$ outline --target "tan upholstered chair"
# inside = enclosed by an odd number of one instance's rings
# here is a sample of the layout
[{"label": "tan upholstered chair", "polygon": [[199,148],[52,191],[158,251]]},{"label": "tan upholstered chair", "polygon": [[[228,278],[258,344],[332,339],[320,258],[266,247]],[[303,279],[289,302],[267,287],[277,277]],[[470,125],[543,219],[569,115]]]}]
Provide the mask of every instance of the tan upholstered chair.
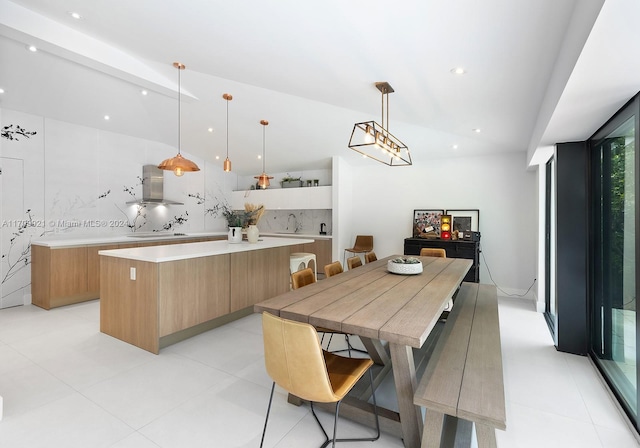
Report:
[{"label": "tan upholstered chair", "polygon": [[369,252],[373,250],[373,235],[357,235],[355,242],[353,247],[345,249],[343,258],[346,260],[346,256],[347,252],[355,254],[365,253]]},{"label": "tan upholstered chair", "polygon": [[348,269],[351,270],[356,268],[360,266],[362,266],[362,262],[359,256],[355,256],[347,259],[347,261]]},{"label": "tan upholstered chair", "polygon": [[316,331],[310,324],[293,321],[274,316],[265,312],[262,317],[265,364],[267,372],[273,381],[260,448],[263,446],[271,406],[276,384],[288,392],[310,403],[312,413],[325,436],[325,442],[323,447],[328,445],[330,440],[314,411],[313,402],[336,403],[332,444],[335,448],[337,423],[340,402],[364,374],[369,371],[377,431],[376,437],[352,439],[336,439],[340,441],[373,441],[379,438],[380,432],[372,373],[370,368],[374,363],[368,358],[345,358],[322,350]]},{"label": "tan upholstered chair", "polygon": [[420,256],[426,256],[439,257],[446,258],[446,253],[445,249],[441,248],[422,248],[420,252]]},{"label": "tan upholstered chair", "polygon": [[343,268],[341,263],[338,260],[324,266],[325,277],[328,278],[334,275],[335,275],[339,274],[343,272]]},{"label": "tan upholstered chair", "polygon": [[305,268],[305,269],[295,272],[291,274],[292,282],[292,289],[297,289],[308,285],[316,282],[315,274],[312,268]]},{"label": "tan upholstered chair", "polygon": [[375,252],[371,251],[371,252],[365,254],[365,261],[366,263],[370,263],[377,260],[377,256],[376,256]]},{"label": "tan upholstered chair", "polygon": [[[446,253],[445,249],[441,248],[421,248],[420,256],[428,256],[446,258]],[[453,299],[449,299],[442,314],[440,318],[442,319],[446,319],[453,306]]]},{"label": "tan upholstered chair", "polygon": [[[325,277],[327,278],[343,273],[343,269],[342,265],[338,260],[324,266]],[[347,351],[351,357],[351,350],[363,353],[368,354],[367,352],[352,346],[350,341],[349,334],[342,333],[336,332],[338,331],[327,330],[326,333],[332,333],[327,346],[327,350],[332,341],[333,334],[344,334],[347,347],[346,351]],[[339,350],[335,352],[345,351],[346,350]],[[324,332],[324,330],[318,330]]]},{"label": "tan upholstered chair", "polygon": [[[291,275],[292,281],[292,289],[297,289],[311,284],[316,283],[316,278],[312,268],[308,268],[292,273]],[[321,343],[323,343],[326,334],[329,334],[329,338],[327,346],[328,351],[334,334],[344,335],[349,351],[351,348],[350,342],[348,339],[348,335],[338,331],[336,331],[322,327],[316,327],[317,332],[323,333]],[[348,355],[351,355],[350,350]]]}]

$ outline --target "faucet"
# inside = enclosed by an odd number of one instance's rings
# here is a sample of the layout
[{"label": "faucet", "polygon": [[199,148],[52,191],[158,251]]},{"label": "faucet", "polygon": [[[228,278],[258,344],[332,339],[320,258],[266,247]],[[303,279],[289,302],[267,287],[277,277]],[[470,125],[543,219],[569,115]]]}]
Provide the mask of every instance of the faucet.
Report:
[{"label": "faucet", "polygon": [[326,235],[326,229],[325,231],[326,225],[325,223],[321,223],[320,226],[320,232],[318,232],[322,235]]},{"label": "faucet", "polygon": [[291,230],[289,224],[289,223],[292,217],[293,219],[293,233],[297,233],[300,230],[297,218],[293,213],[290,213],[287,222],[287,226],[286,228],[287,230]]}]

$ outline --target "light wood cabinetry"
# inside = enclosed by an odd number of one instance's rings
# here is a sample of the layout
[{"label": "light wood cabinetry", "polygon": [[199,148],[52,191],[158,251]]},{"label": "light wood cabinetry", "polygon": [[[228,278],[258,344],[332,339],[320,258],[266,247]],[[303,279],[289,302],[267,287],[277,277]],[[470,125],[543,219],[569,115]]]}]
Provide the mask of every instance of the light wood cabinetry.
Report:
[{"label": "light wood cabinetry", "polygon": [[[106,256],[101,256],[100,331],[156,354],[164,347],[253,312],[253,304],[289,291],[289,246],[282,246],[228,254],[216,255],[162,262],[152,262]],[[136,270],[135,280],[131,280],[131,268]]]},{"label": "light wood cabinetry", "polygon": [[52,308],[99,298],[100,294],[100,258],[97,252],[105,250],[150,246],[162,244],[176,244],[225,239],[224,236],[189,238],[176,240],[105,244],[101,245],[81,245],[73,247],[50,247],[33,244],[31,248],[32,264],[31,274],[32,304],[48,310]]},{"label": "light wood cabinetry", "polygon": [[230,266],[231,274],[231,311],[234,312],[243,309],[268,298],[273,297],[289,289],[289,260],[290,248],[295,246],[284,247],[231,254]]}]

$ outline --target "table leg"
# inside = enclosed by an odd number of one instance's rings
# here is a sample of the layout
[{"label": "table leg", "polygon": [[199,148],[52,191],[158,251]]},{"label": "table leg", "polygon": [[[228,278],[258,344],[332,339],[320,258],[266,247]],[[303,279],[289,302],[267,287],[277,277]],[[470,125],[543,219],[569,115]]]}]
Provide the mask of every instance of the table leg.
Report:
[{"label": "table leg", "polygon": [[370,357],[375,364],[382,365],[387,365],[391,363],[391,361],[384,347],[380,341],[376,339],[371,339],[363,337],[360,337],[360,339],[369,354]]},{"label": "table leg", "polygon": [[417,382],[412,347],[390,343],[390,349],[393,368],[393,372],[403,436],[404,444],[406,448],[419,448],[423,426],[421,411],[419,406],[414,405],[413,400],[414,394],[417,387]]}]

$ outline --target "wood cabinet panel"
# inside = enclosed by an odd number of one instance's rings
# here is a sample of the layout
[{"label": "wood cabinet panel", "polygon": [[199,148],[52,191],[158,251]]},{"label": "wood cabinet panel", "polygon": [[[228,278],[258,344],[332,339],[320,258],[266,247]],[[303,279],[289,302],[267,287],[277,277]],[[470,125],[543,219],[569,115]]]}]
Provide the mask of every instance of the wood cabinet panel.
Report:
[{"label": "wood cabinet panel", "polygon": [[42,246],[32,245],[31,250],[32,263],[31,264],[31,283],[32,303],[35,305],[45,309],[49,309],[50,287],[50,249]]},{"label": "wood cabinet panel", "polygon": [[99,298],[100,288],[100,258],[98,254],[99,251],[120,248],[119,245],[108,244],[110,245],[87,246],[87,286],[88,292],[92,294],[95,298]]},{"label": "wood cabinet panel", "polygon": [[52,250],[50,256],[51,282],[51,297],[58,297],[86,292],[87,290],[87,247],[79,247],[77,248],[65,248]]},{"label": "wood cabinet panel", "polygon": [[[158,318],[158,264],[103,256],[100,265],[100,277],[107,280],[101,282],[100,296],[100,331],[154,353],[159,353]],[[133,266],[136,270],[136,280],[130,280],[130,270]]]},{"label": "wood cabinet panel", "polygon": [[165,336],[194,326],[229,313],[230,312],[229,283],[229,255],[213,256],[168,262],[159,264],[159,305],[161,312],[159,318],[159,337]]},{"label": "wood cabinet panel", "polygon": [[205,237],[178,239],[163,241],[143,241],[97,245],[87,245],[63,248],[52,248],[33,244],[31,248],[32,264],[31,274],[32,294],[32,304],[46,309],[99,298],[100,284],[100,259],[98,252],[102,250],[133,248],[158,245],[211,241],[226,239],[226,236]]},{"label": "wood cabinet panel", "polygon": [[230,255],[231,312],[237,311],[259,302],[283,293],[289,291],[289,256],[291,252],[289,247],[274,248],[238,253]]}]

